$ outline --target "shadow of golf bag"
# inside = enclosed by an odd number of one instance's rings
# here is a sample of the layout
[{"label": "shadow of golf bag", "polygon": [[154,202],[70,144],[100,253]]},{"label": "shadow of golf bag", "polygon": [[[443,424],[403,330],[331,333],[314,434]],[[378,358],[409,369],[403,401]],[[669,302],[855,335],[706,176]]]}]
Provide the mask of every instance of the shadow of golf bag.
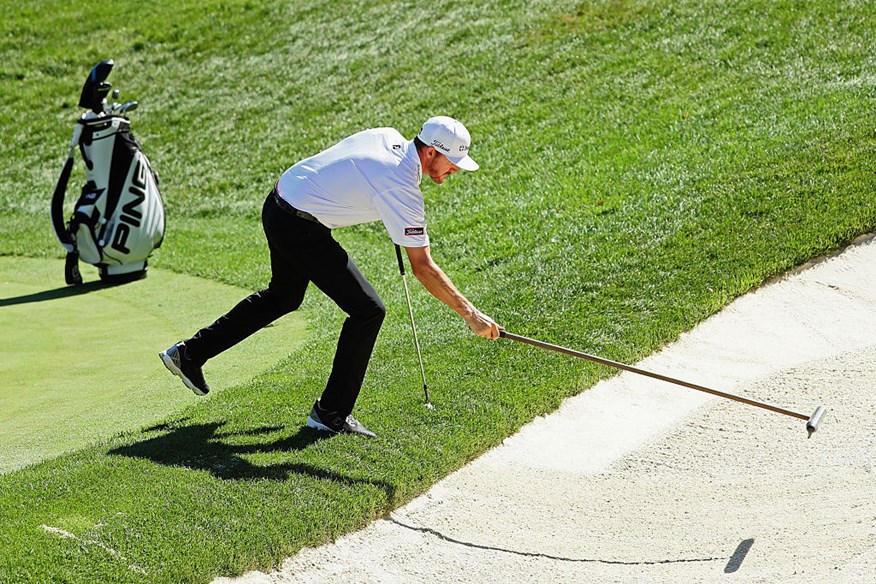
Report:
[{"label": "shadow of golf bag", "polygon": [[[78,264],[79,260],[97,266],[101,280],[116,282],[136,280],[146,276],[147,258],[163,241],[165,226],[165,213],[158,186],[158,178],[131,132],[129,119],[122,114],[136,108],[137,102],[107,105],[106,97],[112,85],[105,81],[115,63],[110,59],[98,64],[93,68],[83,88],[79,106],[90,110],[77,120],[67,158],[52,197],[51,210],[53,226],[60,243],[67,251],[65,270],[65,283],[76,285],[83,283]],[[63,204],[77,146],[86,165],[86,180],[69,221],[63,221]]]}]

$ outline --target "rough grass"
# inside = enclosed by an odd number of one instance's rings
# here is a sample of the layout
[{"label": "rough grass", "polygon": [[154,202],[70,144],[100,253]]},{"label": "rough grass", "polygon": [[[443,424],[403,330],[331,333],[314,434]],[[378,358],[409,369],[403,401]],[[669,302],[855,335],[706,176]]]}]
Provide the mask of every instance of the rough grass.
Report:
[{"label": "rough grass", "polygon": [[[644,356],[761,282],[876,227],[873,103],[875,22],[870,3],[849,1],[459,2],[254,2],[232,1],[125,3],[96,13],[92,5],[46,2],[9,6],[0,27],[0,122],[6,130],[0,138],[0,254],[59,257],[47,217],[48,199],[62,163],[82,82],[91,64],[111,55],[118,63],[110,81],[142,106],[134,115],[133,129],[161,174],[169,219],[168,237],[153,265],[252,288],[264,285],[268,276],[257,213],[264,197],[283,168],[359,129],[388,124],[411,137],[430,114],[461,117],[474,135],[472,154],[483,170],[454,177],[441,187],[424,184],[433,254],[463,292],[510,330],[627,362]],[[343,314],[316,293],[303,306],[314,330],[308,342],[259,378],[139,432],[127,433],[80,452],[0,477],[0,581],[208,581],[212,576],[268,567],[304,546],[323,543],[380,516],[610,371],[530,348],[475,339],[452,313],[415,286],[414,302],[435,411],[422,408],[419,377],[392,247],[379,224],[338,231],[390,309],[356,413],[382,437],[369,443],[344,436],[323,441],[301,426],[322,386]],[[39,526],[63,528],[74,540]]]}]

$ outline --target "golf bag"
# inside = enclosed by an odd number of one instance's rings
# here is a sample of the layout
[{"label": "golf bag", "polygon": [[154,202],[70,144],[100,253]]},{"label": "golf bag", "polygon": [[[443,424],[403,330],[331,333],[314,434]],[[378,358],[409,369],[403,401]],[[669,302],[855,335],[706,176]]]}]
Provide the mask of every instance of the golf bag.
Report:
[{"label": "golf bag", "polygon": [[[111,86],[106,79],[115,63],[110,59],[96,65],[88,76],[78,106],[90,109],[77,120],[67,158],[51,200],[51,213],[54,230],[61,244],[67,251],[65,277],[67,284],[82,284],[78,260],[97,266],[102,280],[122,282],[146,277],[147,259],[153,250],[161,245],[165,229],[164,205],[158,189],[158,177],[131,132],[129,119],[123,114],[137,107],[137,102],[107,105],[106,98]],[[63,204],[77,146],[86,165],[86,180],[69,221],[63,221]],[[118,91],[113,91],[113,98],[118,97]]]}]

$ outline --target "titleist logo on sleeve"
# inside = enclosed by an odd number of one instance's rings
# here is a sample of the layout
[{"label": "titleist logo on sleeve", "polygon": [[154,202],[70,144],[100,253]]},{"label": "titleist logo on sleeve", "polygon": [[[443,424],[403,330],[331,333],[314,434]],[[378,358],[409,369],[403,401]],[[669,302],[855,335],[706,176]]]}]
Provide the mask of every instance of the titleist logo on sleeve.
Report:
[{"label": "titleist logo on sleeve", "polygon": [[425,227],[405,227],[404,232],[404,236],[421,236],[425,235]]}]

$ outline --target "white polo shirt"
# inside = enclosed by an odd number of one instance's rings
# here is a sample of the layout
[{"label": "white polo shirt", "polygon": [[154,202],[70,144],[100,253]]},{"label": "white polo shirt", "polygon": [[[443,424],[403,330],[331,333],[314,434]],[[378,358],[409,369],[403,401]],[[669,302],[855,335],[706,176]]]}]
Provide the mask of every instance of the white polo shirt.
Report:
[{"label": "white polo shirt", "polygon": [[423,247],[429,245],[425,222],[424,198],[419,186],[422,178],[422,168],[414,143],[405,139],[398,131],[390,128],[378,128],[360,132],[309,158],[302,160],[287,170],[279,179],[277,188],[280,197],[294,207],[312,214],[326,227],[335,228],[381,220],[394,243],[407,247]]}]

